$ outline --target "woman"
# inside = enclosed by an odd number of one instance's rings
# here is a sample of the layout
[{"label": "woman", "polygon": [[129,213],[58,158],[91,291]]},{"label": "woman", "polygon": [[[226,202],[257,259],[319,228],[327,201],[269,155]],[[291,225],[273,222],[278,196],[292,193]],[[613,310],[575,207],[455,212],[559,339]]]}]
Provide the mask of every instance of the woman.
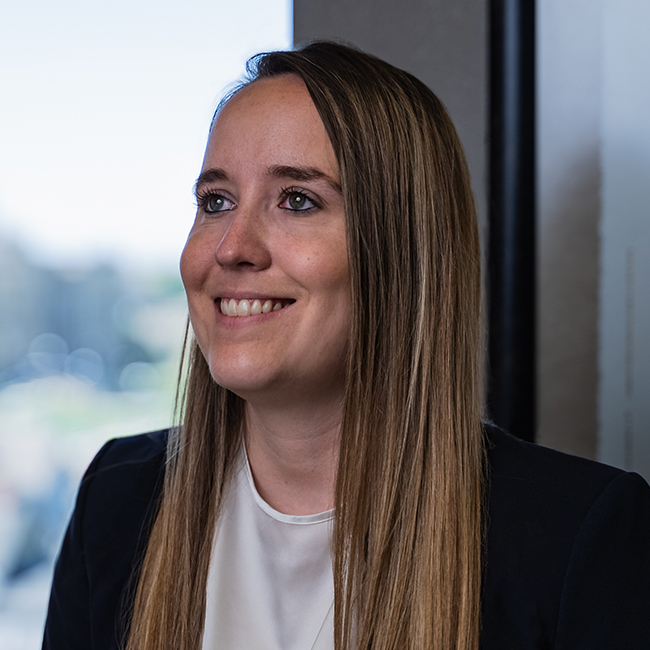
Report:
[{"label": "woman", "polygon": [[314,43],[295,52],[265,54],[251,61],[249,81],[222,104],[215,117],[197,186],[197,215],[180,263],[193,329],[182,428],[107,443],[87,471],[56,568],[44,648],[313,648],[362,649],[650,648],[645,612],[650,606],[650,489],[638,476],[522,443],[481,422],[483,350],[478,235],[466,164],[454,128],[437,98],[415,78],[369,55],[333,43]]}]

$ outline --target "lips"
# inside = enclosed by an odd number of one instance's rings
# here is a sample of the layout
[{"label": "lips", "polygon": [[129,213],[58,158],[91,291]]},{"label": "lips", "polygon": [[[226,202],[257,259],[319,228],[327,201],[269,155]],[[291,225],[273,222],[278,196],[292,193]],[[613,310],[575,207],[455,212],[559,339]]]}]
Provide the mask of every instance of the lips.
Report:
[{"label": "lips", "polygon": [[223,314],[230,317],[244,317],[277,311],[296,301],[290,299],[268,298],[259,299],[247,298],[239,299],[222,297],[217,299],[220,304],[220,309]]}]

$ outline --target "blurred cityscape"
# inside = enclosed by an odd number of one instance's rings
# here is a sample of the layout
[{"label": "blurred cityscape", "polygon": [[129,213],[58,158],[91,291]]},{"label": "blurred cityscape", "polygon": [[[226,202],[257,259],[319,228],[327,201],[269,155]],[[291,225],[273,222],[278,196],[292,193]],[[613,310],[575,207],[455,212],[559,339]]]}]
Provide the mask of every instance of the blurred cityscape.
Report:
[{"label": "blurred cityscape", "polygon": [[39,649],[53,564],[82,473],[100,446],[108,439],[168,426],[171,420],[177,370],[187,314],[185,299],[178,273],[127,271],[105,262],[89,268],[47,268],[36,264],[18,244],[0,236],[0,649],[5,650]]}]

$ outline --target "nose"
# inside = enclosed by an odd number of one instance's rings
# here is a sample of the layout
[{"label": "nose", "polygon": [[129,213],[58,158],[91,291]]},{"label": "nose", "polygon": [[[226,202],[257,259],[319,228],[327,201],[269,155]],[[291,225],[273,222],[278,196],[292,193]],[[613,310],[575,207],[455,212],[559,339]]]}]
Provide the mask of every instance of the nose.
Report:
[{"label": "nose", "polygon": [[226,231],[216,247],[215,256],[216,261],[222,268],[262,270],[271,264],[271,252],[269,248],[268,235],[264,226],[263,221],[259,215],[238,211],[231,220]]}]

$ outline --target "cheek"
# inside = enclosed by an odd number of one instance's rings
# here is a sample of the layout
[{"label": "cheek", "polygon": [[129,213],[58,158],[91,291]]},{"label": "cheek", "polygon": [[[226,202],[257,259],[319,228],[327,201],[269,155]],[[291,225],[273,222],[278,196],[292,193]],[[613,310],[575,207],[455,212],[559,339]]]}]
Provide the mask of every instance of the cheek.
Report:
[{"label": "cheek", "polygon": [[348,304],[350,299],[349,293],[350,281],[347,254],[344,248],[329,252],[331,253],[326,259],[321,260],[321,264],[314,271],[314,278],[320,283],[323,290],[331,295],[337,302],[344,301]]},{"label": "cheek", "polygon": [[202,290],[209,272],[209,267],[205,258],[204,248],[196,238],[190,235],[181,255],[180,262],[180,272],[186,295],[189,314],[192,330],[202,352],[207,359],[205,346],[207,341],[206,326],[209,321],[209,316],[206,310],[206,301]]},{"label": "cheek", "polygon": [[346,242],[344,235],[325,239],[320,239],[316,244],[310,243],[309,247],[297,245],[288,249],[287,252],[291,253],[289,263],[293,265],[295,277],[304,279],[304,283],[310,289],[331,297],[341,298],[348,297],[350,281]]},{"label": "cheek", "polygon": [[180,270],[181,276],[186,292],[189,298],[190,293],[199,289],[202,285],[209,272],[211,256],[208,249],[199,236],[190,234],[180,258]]}]

